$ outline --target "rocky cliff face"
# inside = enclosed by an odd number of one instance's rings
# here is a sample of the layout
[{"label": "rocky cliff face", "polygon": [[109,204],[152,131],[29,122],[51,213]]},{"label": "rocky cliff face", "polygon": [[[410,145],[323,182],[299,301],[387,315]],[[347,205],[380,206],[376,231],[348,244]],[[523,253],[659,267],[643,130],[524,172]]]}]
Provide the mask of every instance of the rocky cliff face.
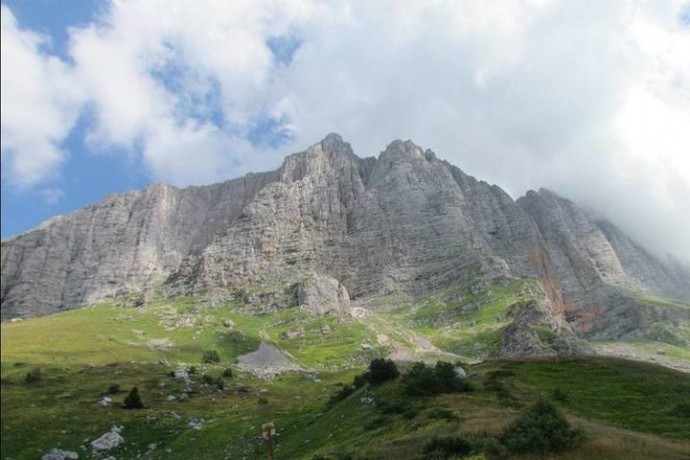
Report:
[{"label": "rocky cliff face", "polygon": [[611,224],[594,219],[572,203],[548,191],[530,192],[516,202],[498,187],[477,180],[409,141],[393,141],[379,157],[360,159],[338,135],[330,135],[304,152],[288,156],[278,171],[250,175],[220,184],[182,189],[160,185],[106,198],[98,204],[47,222],[36,229],[2,242],[2,318],[46,314],[116,296],[137,304],[156,290],[170,296],[201,295],[214,302],[241,297],[274,309],[296,304],[294,286],[307,276],[344,287],[348,301],[334,290],[336,309],[353,299],[366,303],[367,299],[393,294],[413,300],[457,280],[479,278],[490,281],[529,277],[541,280],[551,311],[564,318],[581,334],[615,333],[596,319],[635,306],[635,297],[663,297],[690,302],[690,273],[682,267],[662,263],[634,243]]}]

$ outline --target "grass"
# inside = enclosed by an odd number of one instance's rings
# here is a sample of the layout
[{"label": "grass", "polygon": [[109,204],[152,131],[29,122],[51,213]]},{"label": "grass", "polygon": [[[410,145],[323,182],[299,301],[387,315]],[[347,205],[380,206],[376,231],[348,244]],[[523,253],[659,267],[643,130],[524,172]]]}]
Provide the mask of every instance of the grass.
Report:
[{"label": "grass", "polygon": [[391,323],[404,324],[408,329],[426,337],[436,346],[445,351],[457,354],[468,360],[480,360],[492,355],[499,345],[502,329],[511,323],[506,314],[510,306],[516,302],[525,300],[530,296],[529,291],[533,280],[516,280],[501,284],[487,285],[477,285],[467,282],[452,284],[438,291],[419,304],[399,308],[385,314]]},{"label": "grass", "polygon": [[[414,346],[415,339],[428,338],[440,347],[476,357],[488,353],[501,330],[505,308],[524,296],[523,284],[514,283],[465,294],[468,286],[457,286],[418,306],[409,306],[364,319],[311,315],[294,308],[263,315],[245,314],[242,305],[232,304],[201,310],[191,298],[171,303],[160,301],[135,310],[108,303],[40,318],[2,324],[2,459],[34,459],[56,447],[78,452],[81,459],[96,458],[88,444],[115,425],[122,425],[125,443],[107,454],[117,458],[170,459],[205,458],[265,458],[266,447],[260,433],[262,424],[273,420],[277,426],[276,458],[310,459],[315,455],[351,454],[355,458],[420,459],[422,446],[431,436],[476,436],[483,433],[497,435],[522,408],[543,396],[554,398],[573,423],[584,428],[588,441],[565,459],[681,459],[690,456],[690,425],[684,405],[690,394],[690,375],[658,366],[610,358],[549,359],[488,361],[468,367],[469,378],[478,391],[421,398],[405,397],[398,382],[359,389],[339,403],[327,404],[331,396],[363,370],[370,359],[386,354],[398,345]],[[261,341],[272,343],[286,351],[306,369],[319,374],[291,373],[264,382],[234,367],[237,356],[255,350]],[[458,321],[468,327],[428,326],[448,308],[455,313],[469,302],[478,302],[480,308],[457,315]],[[129,411],[118,407],[132,386],[138,387],[146,409]],[[189,384],[175,379],[169,373],[179,365],[198,367]],[[227,367],[233,367],[233,377],[224,379],[225,388],[204,384],[204,373],[218,379]],[[97,404],[114,383],[122,388],[109,408]],[[205,350],[217,350],[222,362],[205,365],[200,361]],[[377,344],[377,333],[384,324],[391,344]],[[41,380],[27,384],[25,374],[40,367]],[[668,353],[686,357],[687,349],[664,344]],[[195,418],[205,419],[200,431],[188,425]],[[642,341],[633,346],[659,348],[658,342]],[[154,347],[151,341],[165,339],[169,348]],[[361,404],[363,395],[374,399],[375,405]],[[189,399],[180,399],[187,386],[193,391]],[[286,338],[287,331],[300,331],[294,338]],[[235,324],[230,328],[223,324],[227,319]]]}]

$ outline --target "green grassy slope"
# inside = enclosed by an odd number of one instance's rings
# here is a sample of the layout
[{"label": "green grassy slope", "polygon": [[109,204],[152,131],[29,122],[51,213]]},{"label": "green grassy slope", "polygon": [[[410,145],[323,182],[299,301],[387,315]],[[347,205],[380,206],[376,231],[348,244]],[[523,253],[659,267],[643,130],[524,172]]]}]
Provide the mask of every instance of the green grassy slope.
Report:
[{"label": "green grassy slope", "polygon": [[[91,452],[89,443],[115,426],[123,426],[124,444],[107,453],[119,459],[138,458],[183,459],[266,458],[266,446],[259,433],[264,422],[276,422],[276,459],[310,459],[316,454],[333,456],[349,454],[356,458],[422,459],[421,447],[431,436],[448,434],[470,436],[482,433],[497,434],[521,408],[542,396],[554,399],[569,418],[589,435],[584,446],[563,458],[681,459],[689,456],[690,375],[654,365],[607,358],[488,361],[468,367],[475,392],[423,398],[406,398],[397,381],[377,388],[362,388],[341,402],[329,405],[327,400],[364,368],[370,359],[406,346],[413,350],[421,336],[441,346],[448,331],[442,328],[425,330],[429,303],[409,310],[406,316],[402,309],[362,319],[313,316],[294,309],[266,315],[243,314],[236,304],[213,309],[197,309],[191,300],[172,303],[156,302],[140,309],[120,308],[108,303],[51,316],[2,325],[2,459],[35,459],[55,447],[79,452],[80,459],[104,458]],[[284,374],[272,381],[262,381],[235,368],[236,357],[256,349],[261,341],[279,345],[308,372]],[[473,322],[465,331],[472,339],[485,328],[501,327],[501,308],[519,295],[519,289],[508,286],[499,295],[479,301],[486,311],[458,312],[459,321]],[[132,386],[137,386],[147,409],[126,411],[118,406]],[[170,377],[172,369],[194,365],[198,370],[188,383]],[[124,391],[110,396],[115,402],[107,408],[97,404],[114,383]],[[229,367],[235,371],[221,386],[204,383],[204,373],[216,380]],[[201,364],[203,350],[218,350],[221,363]],[[40,366],[42,380],[27,384],[26,374]],[[190,427],[190,421],[204,418],[201,430]],[[360,403],[362,396],[374,398],[375,406]],[[387,324],[387,340],[381,340],[381,324]],[[286,338],[287,331],[299,331],[293,338]]]}]

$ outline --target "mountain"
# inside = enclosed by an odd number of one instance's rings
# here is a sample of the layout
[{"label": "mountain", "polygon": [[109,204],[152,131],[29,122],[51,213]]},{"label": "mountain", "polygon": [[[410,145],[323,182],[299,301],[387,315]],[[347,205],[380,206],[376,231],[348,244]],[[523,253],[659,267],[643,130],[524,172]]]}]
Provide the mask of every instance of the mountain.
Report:
[{"label": "mountain", "polygon": [[338,135],[332,134],[303,152],[288,156],[279,169],[208,186],[182,188],[160,185],[104,198],[100,203],[45,222],[37,228],[2,242],[0,298],[3,319],[45,315],[113,298],[127,305],[141,305],[155,297],[197,297],[212,306],[231,301],[244,303],[257,312],[271,312],[300,305],[315,312],[342,311],[355,307],[373,311],[418,304],[442,294],[450,309],[436,318],[449,320],[489,302],[467,300],[487,297],[520,280],[521,302],[515,302],[503,316],[511,323],[501,329],[500,353],[507,355],[540,353],[546,342],[538,327],[549,329],[549,352],[571,354],[589,350],[583,339],[631,339],[647,337],[676,344],[688,344],[690,317],[690,269],[660,260],[627,237],[621,230],[547,190],[531,191],[516,201],[498,187],[474,178],[409,141],[394,140],[377,158],[359,158]]}]

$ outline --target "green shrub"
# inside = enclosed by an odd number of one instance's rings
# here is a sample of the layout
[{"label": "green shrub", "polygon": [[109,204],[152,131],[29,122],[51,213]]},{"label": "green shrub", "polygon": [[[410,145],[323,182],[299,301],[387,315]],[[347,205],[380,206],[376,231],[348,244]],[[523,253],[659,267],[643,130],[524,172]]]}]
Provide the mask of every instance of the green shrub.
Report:
[{"label": "green shrub", "polygon": [[27,372],[27,373],[25,377],[25,382],[30,384],[40,382],[42,379],[42,374],[40,368],[34,368]]},{"label": "green shrub", "polygon": [[372,360],[369,366],[369,370],[366,375],[367,380],[373,385],[377,385],[396,378],[400,375],[396,365],[392,360],[378,358],[373,360]]},{"label": "green shrub", "polygon": [[207,364],[216,363],[220,362],[220,357],[217,351],[215,350],[207,350],[209,351],[204,351],[202,359],[202,362]]},{"label": "green shrub", "polygon": [[485,434],[472,438],[473,449],[475,453],[483,453],[487,460],[506,460],[510,457],[510,453],[505,446],[500,443],[496,438]]},{"label": "green shrub", "polygon": [[555,388],[552,392],[551,395],[552,399],[557,402],[566,403],[569,401],[569,397],[568,393],[563,390],[559,388]]},{"label": "green shrub", "polygon": [[671,409],[670,414],[677,417],[686,418],[690,419],[690,403],[686,402],[682,402],[677,404]]},{"label": "green shrub", "polygon": [[123,407],[127,409],[140,409],[144,407],[143,403],[139,394],[137,387],[133,387],[130,391],[128,395],[123,402]]},{"label": "green shrub", "polygon": [[228,367],[223,372],[222,376],[228,378],[232,378],[233,374],[232,368]]},{"label": "green shrub", "polygon": [[213,385],[216,381],[213,377],[207,374],[204,374],[202,377],[203,384],[204,383],[208,385]]},{"label": "green shrub", "polygon": [[116,394],[120,392],[120,385],[118,384],[113,384],[109,385],[107,392],[109,394]]},{"label": "green shrub", "polygon": [[353,379],[353,387],[357,389],[363,387],[367,382],[367,378],[368,376],[365,372],[364,374],[360,374],[355,376]]},{"label": "green shrub", "polygon": [[345,399],[355,392],[355,387],[349,385],[345,385],[329,399],[328,404],[331,405],[341,401]]},{"label": "green shrub", "polygon": [[419,409],[413,404],[408,401],[404,400],[399,400],[388,403],[383,402],[379,403],[379,408],[382,414],[392,415],[396,414],[400,414],[406,419],[412,419],[416,417],[419,413]]},{"label": "green shrub", "polygon": [[410,395],[420,396],[473,391],[474,387],[466,380],[458,377],[454,370],[454,366],[448,362],[438,361],[435,367],[431,367],[421,362],[415,363],[410,370],[403,378],[405,392]]},{"label": "green shrub", "polygon": [[567,421],[552,403],[545,400],[540,400],[535,404],[522,411],[515,420],[501,433],[501,441],[511,453],[516,454],[532,453],[542,455],[563,452],[575,449],[583,442],[583,434],[578,430],[572,429]]},{"label": "green shrub", "polygon": [[[191,375],[196,375],[198,372],[198,370],[196,366],[190,366],[190,368],[188,370],[188,374]],[[174,376],[174,371],[173,374]]]},{"label": "green shrub", "polygon": [[473,450],[472,443],[460,437],[454,437],[434,437],[423,446],[424,458],[431,460],[442,460],[454,458],[470,454]]}]

